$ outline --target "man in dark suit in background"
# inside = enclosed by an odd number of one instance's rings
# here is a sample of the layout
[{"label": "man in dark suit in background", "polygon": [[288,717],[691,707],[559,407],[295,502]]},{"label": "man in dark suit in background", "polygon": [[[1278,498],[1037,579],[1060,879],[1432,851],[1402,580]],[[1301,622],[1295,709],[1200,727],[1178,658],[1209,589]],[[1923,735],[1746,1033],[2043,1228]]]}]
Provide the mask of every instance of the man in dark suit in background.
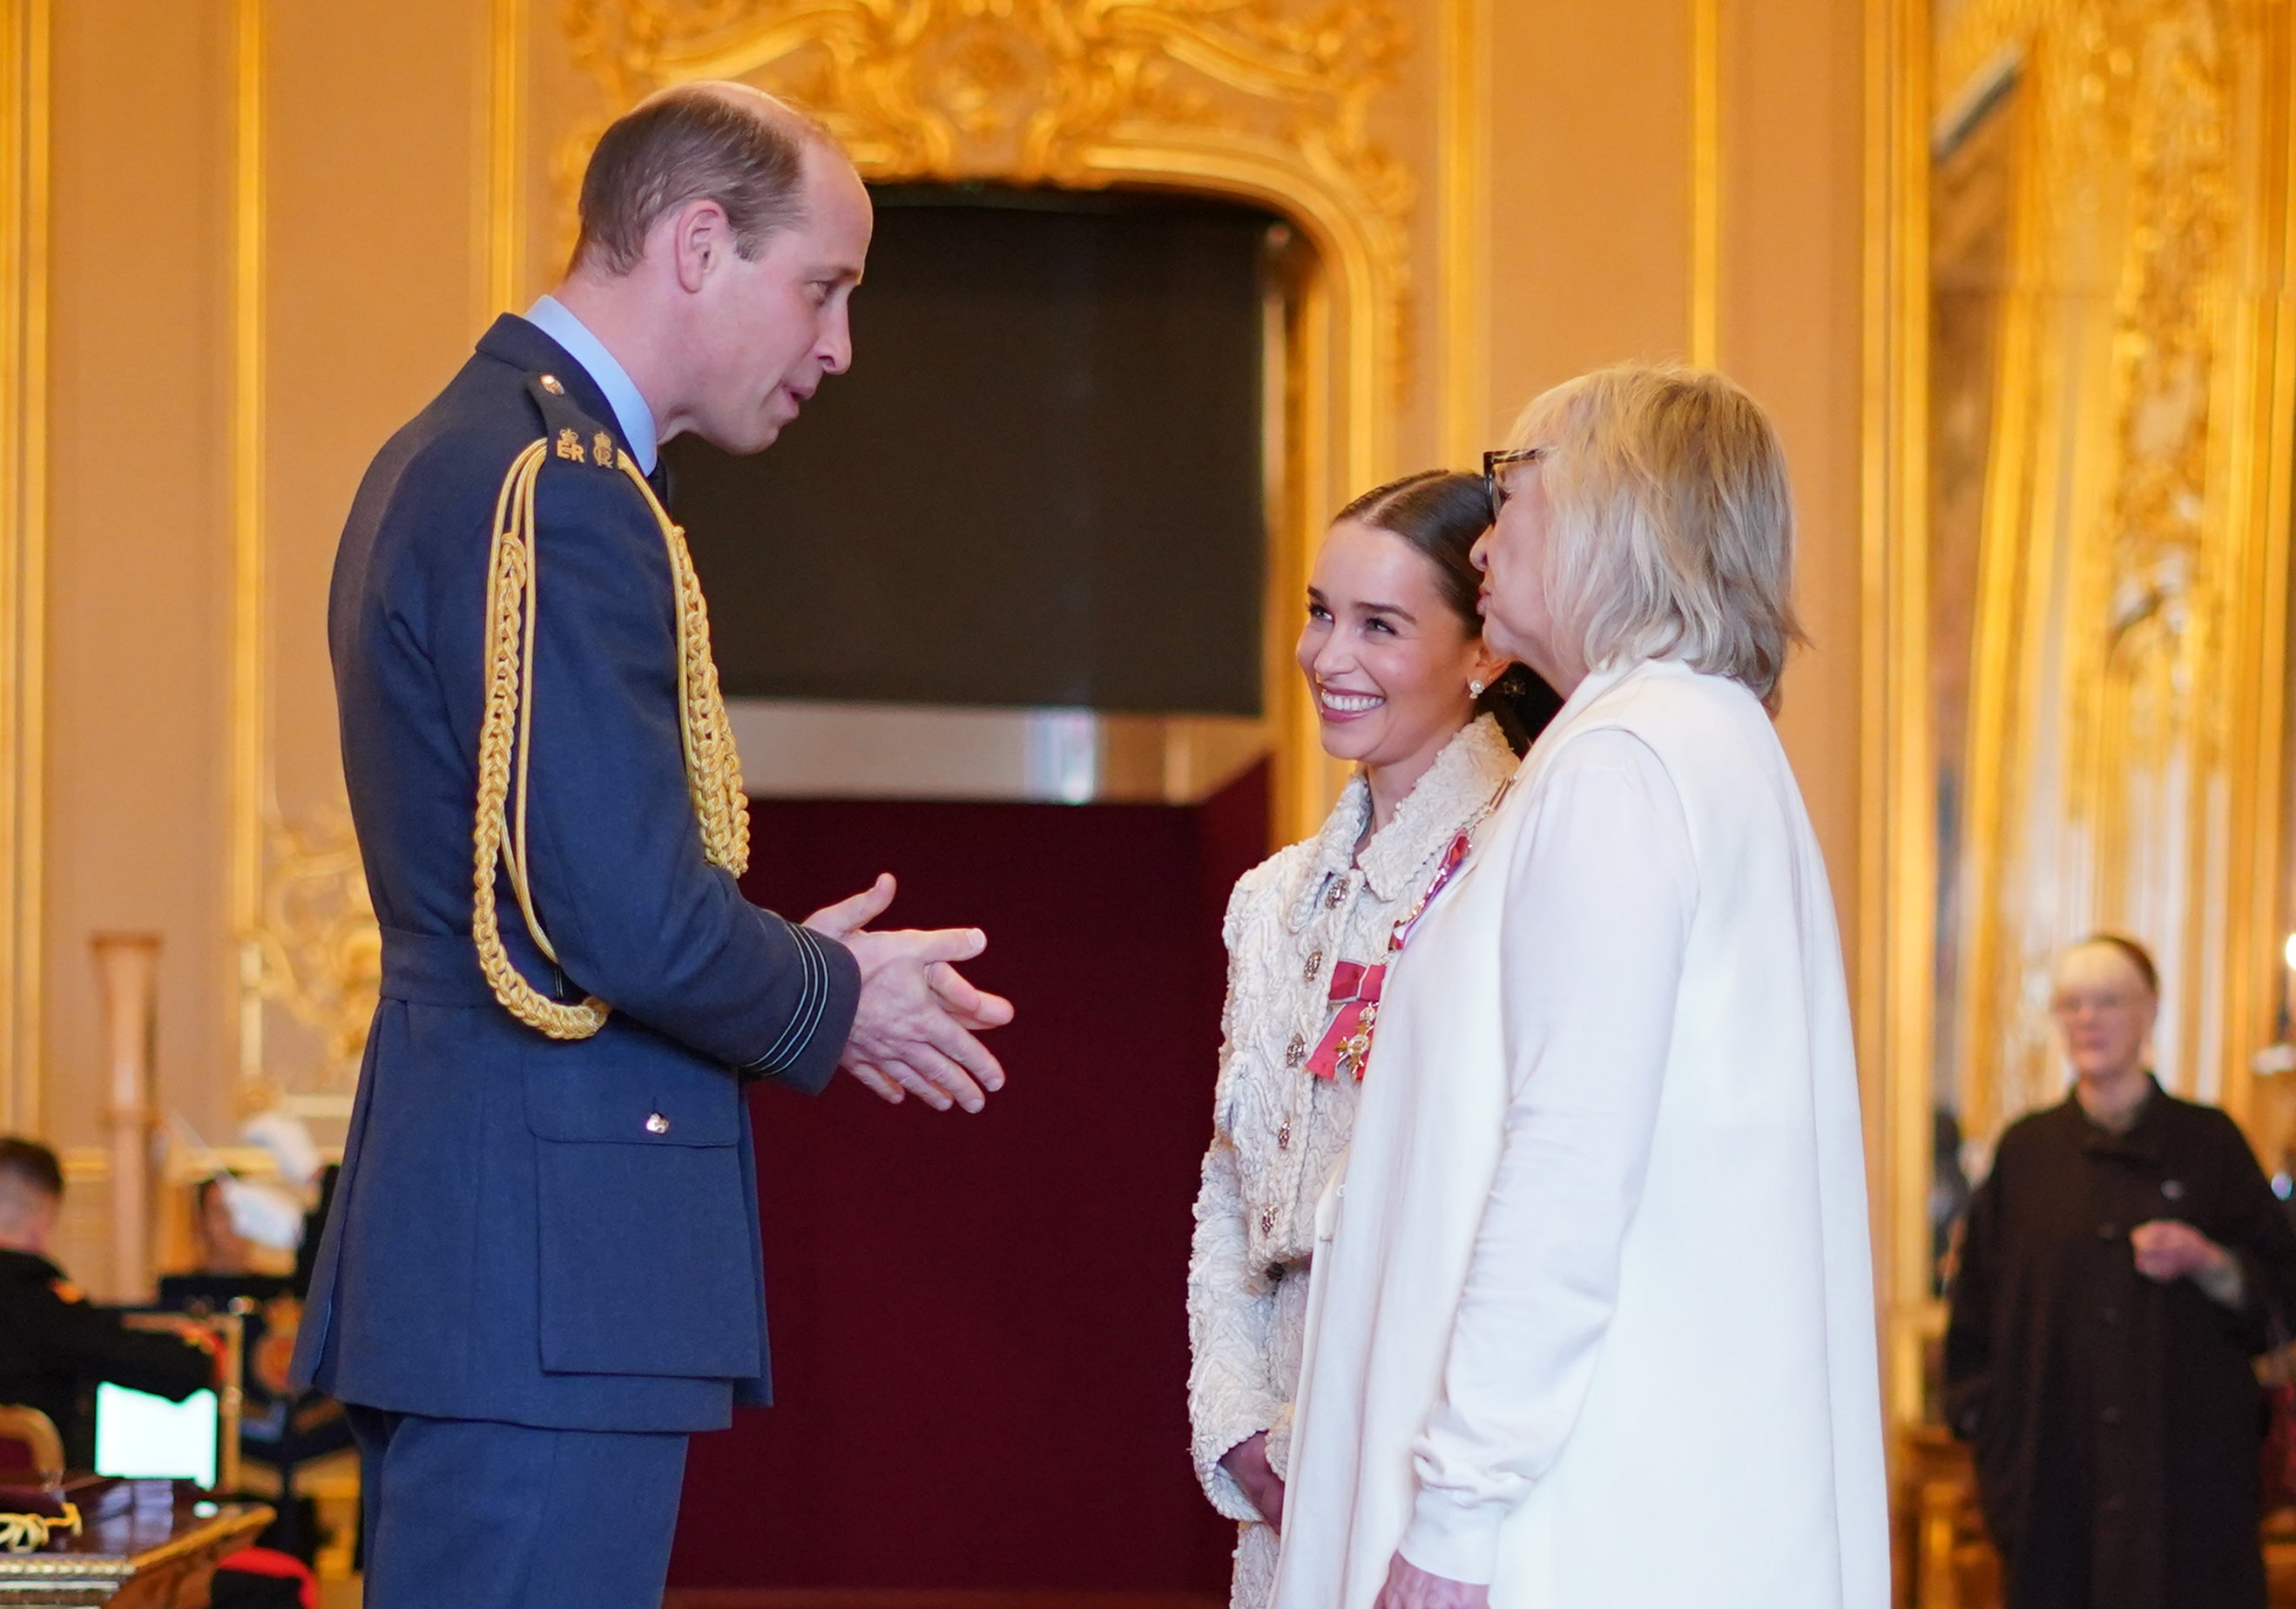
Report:
[{"label": "man in dark suit in background", "polygon": [[129,1328],[118,1314],[92,1305],[49,1255],[65,1188],[56,1153],[42,1144],[15,1137],[0,1137],[0,1403],[37,1408],[56,1425],[70,1468],[90,1469],[94,1462],[93,1394],[97,1384],[109,1382],[179,1401],[217,1383],[216,1353],[194,1341],[198,1332],[188,1323],[167,1332]]},{"label": "man in dark suit in background", "polygon": [[1003,1074],[969,1031],[1009,1021],[1010,1006],[969,987],[950,965],[980,953],[979,932],[872,932],[891,880],[795,925],[742,899],[747,825],[690,561],[660,501],[659,443],[686,431],[736,454],[762,450],[850,353],[847,312],[873,228],[867,192],[830,136],[777,102],[738,85],[691,85],[652,98],[603,135],[582,185],[580,240],[567,280],[524,316],[499,318],[458,376],[373,461],[349,515],[335,570],[329,619],[348,792],[383,940],[382,993],[298,1350],[297,1375],[348,1404],[365,1458],[369,1609],[630,1608],[660,1601],[689,1433],[726,1424],[733,1404],[766,1399],[767,1356],[754,1161],[742,1085],[756,1077],[816,1093],[841,1065],[882,1096],[978,1111]]}]

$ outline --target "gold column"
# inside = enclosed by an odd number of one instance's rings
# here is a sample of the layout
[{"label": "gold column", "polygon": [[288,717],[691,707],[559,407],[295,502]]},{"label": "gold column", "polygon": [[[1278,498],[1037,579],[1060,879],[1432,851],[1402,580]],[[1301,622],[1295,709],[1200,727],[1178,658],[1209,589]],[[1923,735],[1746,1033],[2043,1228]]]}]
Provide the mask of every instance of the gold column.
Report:
[{"label": "gold column", "polygon": [[1489,445],[1491,398],[1490,81],[1491,0],[1444,0],[1439,18],[1438,306],[1443,365],[1438,407],[1438,448],[1453,467],[1469,467]]},{"label": "gold column", "polygon": [[1691,77],[1691,168],[1689,361],[1707,368],[1718,365],[1721,242],[1721,0],[1690,0],[1692,47]]},{"label": "gold column", "polygon": [[480,226],[483,267],[481,322],[489,322],[499,312],[519,309],[523,300],[522,206],[526,0],[491,0],[488,16],[488,37],[481,60],[484,80],[481,95],[484,120],[479,192],[482,210]]},{"label": "gold column", "polygon": [[2235,420],[2221,464],[2234,531],[2227,546],[2230,595],[2247,601],[2225,623],[2229,702],[2226,770],[2233,779],[2224,834],[2234,864],[2218,872],[2225,895],[2223,1015],[2228,1036],[2223,1063],[2222,1104],[2248,1127],[2253,1143],[2264,1138],[2251,1056],[2272,1032],[2284,974],[2279,961],[2292,817],[2288,794],[2287,723],[2292,518],[2296,518],[2296,325],[2289,283],[2296,255],[2296,19],[2281,4],[2261,11],[2254,40],[2268,77],[2257,111],[2258,173],[2244,201],[2256,224],[2232,278],[2252,302],[2252,313],[2232,323],[2217,383],[2225,412]]},{"label": "gold column", "polygon": [[260,964],[253,939],[260,924],[264,838],[268,789],[266,682],[267,632],[264,509],[265,344],[264,309],[265,203],[263,154],[264,0],[234,0],[234,104],[232,176],[230,491],[233,570],[230,771],[229,915],[241,959],[238,1069],[242,1084],[258,1080],[262,1071],[262,1006],[258,987]]},{"label": "gold column", "polygon": [[1857,947],[1857,1022],[1868,1132],[1869,1178],[1875,1181],[1877,1296],[1882,1310],[1884,1399],[1892,1424],[1912,1423],[1922,1412],[1922,1323],[1931,1304],[1927,1199],[1931,1162],[1931,1026],[1934,865],[1924,529],[1926,497],[1929,21],[1927,0],[1867,0],[1862,485],[1860,930]]},{"label": "gold column", "polygon": [[157,972],[162,940],[157,932],[95,934],[92,946],[100,981],[103,1013],[107,1097],[105,1121],[110,1139],[111,1298],[125,1303],[147,1300],[151,1293],[155,1137],[157,1128],[155,1067]]},{"label": "gold column", "polygon": [[0,0],[0,1129],[34,1131],[42,1127],[42,813],[44,782],[44,658],[49,202],[49,0]]}]

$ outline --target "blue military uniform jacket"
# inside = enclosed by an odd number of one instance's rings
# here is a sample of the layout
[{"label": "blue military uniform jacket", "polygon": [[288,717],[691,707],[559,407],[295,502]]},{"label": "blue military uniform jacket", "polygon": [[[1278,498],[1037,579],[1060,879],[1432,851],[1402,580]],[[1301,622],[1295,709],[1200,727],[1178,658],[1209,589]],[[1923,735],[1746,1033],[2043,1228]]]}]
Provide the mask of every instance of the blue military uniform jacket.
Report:
[{"label": "blue military uniform jacket", "polygon": [[[734,1400],[763,1400],[767,1365],[755,1168],[742,1085],[758,1075],[815,1093],[832,1076],[859,990],[850,953],[744,901],[732,875],[706,861],[683,767],[672,578],[660,528],[640,489],[594,454],[602,435],[628,450],[603,394],[563,349],[524,319],[503,316],[445,391],[390,441],[368,470],[348,521],[333,574],[329,627],[349,800],[383,940],[383,984],[299,1347],[296,1376],[346,1400],[399,1412],[592,1430],[691,1431],[725,1424]],[[614,1009],[594,1038],[554,1042],[504,1010],[482,977],[472,940],[473,825],[489,545],[498,492],[513,461],[533,440],[570,429],[585,453],[546,460],[537,493],[529,871],[537,908],[561,962],[544,961],[497,872],[498,905],[510,956],[544,993],[571,1001],[595,994]]]}]

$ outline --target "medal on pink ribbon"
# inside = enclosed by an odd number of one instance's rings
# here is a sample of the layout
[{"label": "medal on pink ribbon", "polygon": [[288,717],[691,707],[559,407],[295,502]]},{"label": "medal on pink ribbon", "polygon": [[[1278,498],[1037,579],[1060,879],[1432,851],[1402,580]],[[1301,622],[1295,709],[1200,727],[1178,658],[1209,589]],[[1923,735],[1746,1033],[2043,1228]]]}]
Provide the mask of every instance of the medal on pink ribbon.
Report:
[{"label": "medal on pink ribbon", "polygon": [[1344,1074],[1361,1081],[1366,1069],[1386,973],[1421,916],[1466,860],[1474,830],[1504,797],[1507,784],[1502,784],[1488,804],[1450,841],[1429,885],[1390,931],[1384,959],[1374,965],[1342,961],[1333,965],[1326,1000],[1339,1008],[1307,1065],[1312,1076],[1331,1080]]}]

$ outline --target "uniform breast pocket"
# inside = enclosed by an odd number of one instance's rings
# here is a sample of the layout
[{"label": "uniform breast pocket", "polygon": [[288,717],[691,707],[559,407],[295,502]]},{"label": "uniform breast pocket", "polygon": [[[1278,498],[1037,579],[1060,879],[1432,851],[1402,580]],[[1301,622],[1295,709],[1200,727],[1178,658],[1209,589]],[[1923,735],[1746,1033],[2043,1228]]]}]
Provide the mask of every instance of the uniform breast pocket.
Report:
[{"label": "uniform breast pocket", "polygon": [[537,1047],[523,1071],[523,1108],[536,1145],[542,1364],[546,1371],[745,1379],[761,1371],[762,1298],[754,1193],[739,1148],[744,1138],[740,1090],[726,1071],[668,1045],[611,1042],[603,1036],[580,1045]]}]

